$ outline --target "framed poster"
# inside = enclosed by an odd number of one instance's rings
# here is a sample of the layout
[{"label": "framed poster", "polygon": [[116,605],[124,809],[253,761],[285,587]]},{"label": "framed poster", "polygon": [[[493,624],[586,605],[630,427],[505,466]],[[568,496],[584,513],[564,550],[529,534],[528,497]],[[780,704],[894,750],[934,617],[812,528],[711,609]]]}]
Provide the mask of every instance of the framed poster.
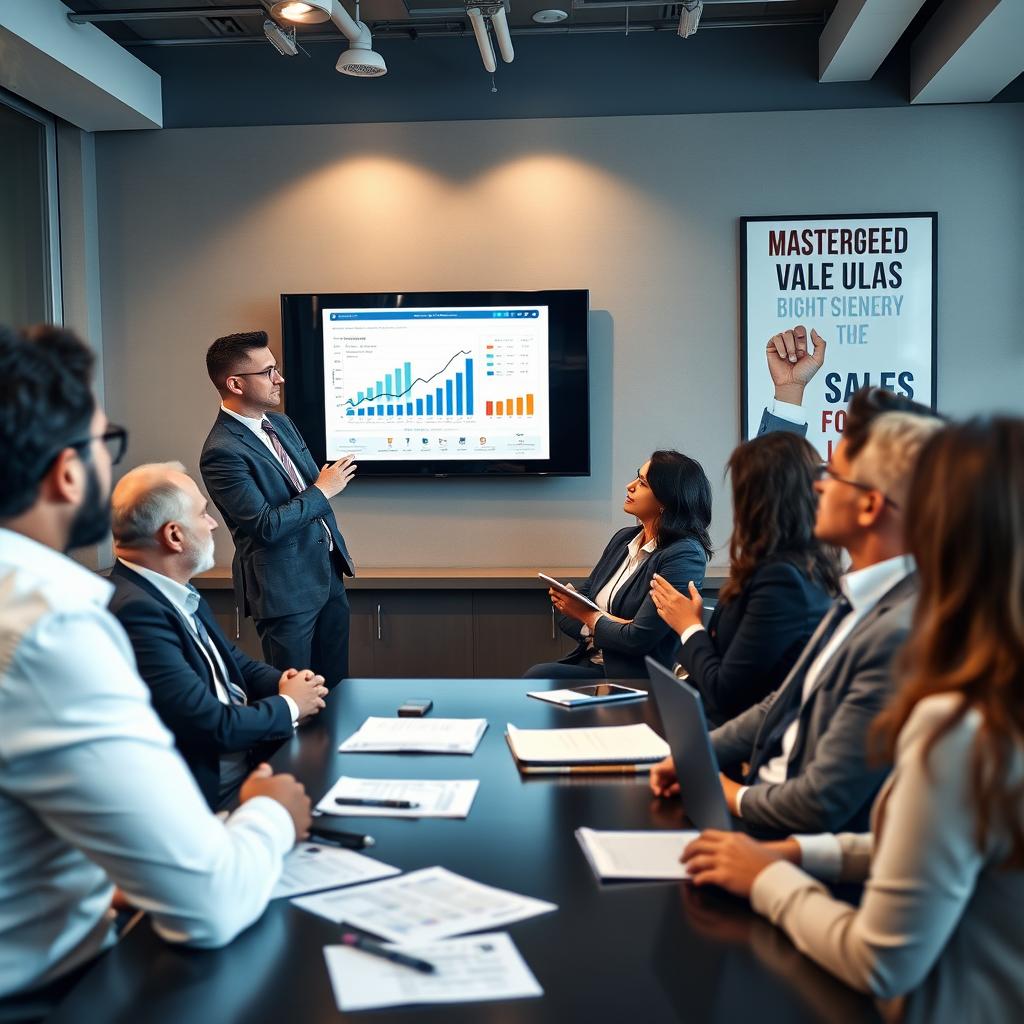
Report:
[{"label": "framed poster", "polygon": [[741,381],[742,439],[777,429],[802,433],[827,460],[845,427],[845,408],[854,391],[865,385],[881,386],[935,408],[936,398],[936,339],[937,212],[803,217],[741,217]]}]

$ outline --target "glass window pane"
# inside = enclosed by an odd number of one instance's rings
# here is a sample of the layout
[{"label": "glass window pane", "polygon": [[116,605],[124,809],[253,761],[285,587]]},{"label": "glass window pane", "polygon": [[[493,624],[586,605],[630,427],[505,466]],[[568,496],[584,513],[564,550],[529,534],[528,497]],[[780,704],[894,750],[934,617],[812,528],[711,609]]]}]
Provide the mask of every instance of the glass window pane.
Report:
[{"label": "glass window pane", "polygon": [[46,130],[45,125],[0,102],[0,263],[0,323],[19,326],[46,320],[50,317],[50,286],[48,240],[46,170]]}]

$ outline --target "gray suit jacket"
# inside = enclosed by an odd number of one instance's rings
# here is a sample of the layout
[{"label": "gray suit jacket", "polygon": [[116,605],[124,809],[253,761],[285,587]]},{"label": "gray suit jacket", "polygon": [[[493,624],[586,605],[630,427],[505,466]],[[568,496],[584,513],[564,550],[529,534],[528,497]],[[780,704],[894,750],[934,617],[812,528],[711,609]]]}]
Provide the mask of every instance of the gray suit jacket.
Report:
[{"label": "gray suit jacket", "polygon": [[805,437],[808,429],[807,424],[797,424],[771,414],[766,407],[763,411],[757,434],[758,437],[773,432],[791,432]]},{"label": "gray suit jacket", "polygon": [[[869,765],[866,742],[869,726],[888,701],[893,686],[892,661],[909,631],[917,589],[916,573],[897,583],[864,617],[825,666],[799,714],[799,732],[788,762],[787,781],[777,784],[753,782],[742,798],[742,820],[759,830],[791,834],[866,830],[872,801],[888,773],[890,767]],[[780,698],[790,686],[802,687],[812,649],[810,642],[781,687],[759,704],[712,732],[711,742],[723,770],[750,760],[774,730],[788,703]]]}]

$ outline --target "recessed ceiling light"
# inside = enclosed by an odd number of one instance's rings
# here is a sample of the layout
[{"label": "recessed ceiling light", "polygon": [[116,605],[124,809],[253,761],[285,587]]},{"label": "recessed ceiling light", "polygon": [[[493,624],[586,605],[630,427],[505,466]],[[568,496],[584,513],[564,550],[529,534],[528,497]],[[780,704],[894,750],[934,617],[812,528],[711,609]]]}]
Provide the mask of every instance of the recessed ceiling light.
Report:
[{"label": "recessed ceiling light", "polygon": [[537,23],[542,24],[555,24],[567,19],[568,15],[566,11],[558,9],[547,9],[536,12],[532,16],[532,20]]}]

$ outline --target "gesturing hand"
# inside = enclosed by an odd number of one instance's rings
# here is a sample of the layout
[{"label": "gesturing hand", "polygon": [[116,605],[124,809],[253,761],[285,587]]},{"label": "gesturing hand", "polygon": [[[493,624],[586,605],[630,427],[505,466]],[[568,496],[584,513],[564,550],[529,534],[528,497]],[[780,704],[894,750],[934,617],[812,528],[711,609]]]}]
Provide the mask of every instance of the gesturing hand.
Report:
[{"label": "gesturing hand", "polygon": [[801,405],[805,386],[823,365],[827,343],[812,327],[810,339],[814,349],[809,350],[807,332],[803,325],[797,325],[791,329],[775,335],[767,342],[766,351],[768,368],[775,387],[775,398],[796,405]]},{"label": "gesturing hand", "polygon": [[689,597],[684,595],[656,573],[651,580],[651,596],[658,614],[672,629],[676,634],[680,634],[692,626],[702,624],[703,601],[699,591],[691,580],[688,585]]},{"label": "gesturing hand", "polygon": [[357,466],[354,462],[354,455],[349,455],[330,464],[326,464],[320,472],[314,485],[320,489],[328,499],[340,494],[347,486],[356,473]]}]

